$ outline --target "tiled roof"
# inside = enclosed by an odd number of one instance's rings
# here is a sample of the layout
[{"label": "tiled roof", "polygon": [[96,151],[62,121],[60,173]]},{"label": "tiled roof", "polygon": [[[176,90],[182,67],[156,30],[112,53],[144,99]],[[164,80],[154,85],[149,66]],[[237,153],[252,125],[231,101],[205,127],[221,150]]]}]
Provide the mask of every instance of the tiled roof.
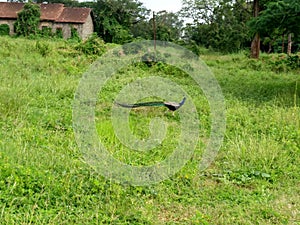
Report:
[{"label": "tiled roof", "polygon": [[[63,4],[55,3],[53,4],[39,4],[41,9],[41,15],[40,19],[43,21],[68,22],[79,23],[84,23],[92,10],[89,8],[72,8],[66,7],[65,8]],[[0,2],[0,19],[2,18],[17,19],[17,15],[22,9],[24,5],[24,3],[16,3]]]},{"label": "tiled roof", "polygon": [[0,2],[0,18],[17,18],[17,13],[23,9],[24,3],[14,3]]},{"label": "tiled roof", "polygon": [[89,8],[64,8],[63,12],[60,15],[56,20],[56,22],[69,22],[80,23],[84,23],[86,19],[89,15],[91,13],[91,9]]},{"label": "tiled roof", "polygon": [[56,20],[63,11],[64,10],[64,6],[63,4],[59,4],[55,3],[57,4],[40,4],[41,12],[41,20]]}]

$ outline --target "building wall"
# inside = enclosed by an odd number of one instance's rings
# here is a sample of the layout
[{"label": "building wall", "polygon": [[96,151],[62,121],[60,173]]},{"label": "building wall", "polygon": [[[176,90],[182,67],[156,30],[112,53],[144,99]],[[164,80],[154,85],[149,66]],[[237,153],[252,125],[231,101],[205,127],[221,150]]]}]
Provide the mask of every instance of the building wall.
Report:
[{"label": "building wall", "polygon": [[90,14],[87,19],[86,22],[87,23],[82,24],[82,30],[81,35],[80,35],[82,39],[87,39],[94,31],[94,26],[93,21],[91,15],[92,14]]},{"label": "building wall", "polygon": [[53,23],[49,21],[42,21],[41,23],[40,21],[39,27],[40,31],[43,27],[48,27],[52,28],[52,33],[54,31],[53,28]]},{"label": "building wall", "polygon": [[13,35],[14,33],[14,24],[16,21],[17,20],[5,19],[0,19],[0,24],[7,24],[8,25],[10,29],[10,33],[8,34]]},{"label": "building wall", "polygon": [[77,30],[77,32],[80,38],[84,40],[88,38],[94,31],[94,28],[92,19],[90,15],[89,15],[85,23],[84,24],[70,23],[54,23],[53,26],[53,32],[56,32],[57,29],[62,29],[63,37],[66,39],[71,37],[71,29],[72,27]]},{"label": "building wall", "polygon": [[[44,21],[40,22],[39,29],[42,29],[42,27],[48,27],[52,28],[52,32],[55,33],[57,29],[62,29],[63,38],[67,39],[71,37],[71,27],[75,28],[77,31],[80,38],[85,39],[87,38],[93,33],[94,29],[93,22],[91,16],[92,15],[89,15],[86,21],[87,22],[83,24],[71,23],[55,23],[48,21]],[[0,19],[0,24],[8,24],[10,28],[10,35],[14,35],[14,24],[16,20],[4,19]]]},{"label": "building wall", "polygon": [[57,29],[61,29],[62,31],[63,38],[65,38],[66,39],[71,37],[71,28],[70,24],[66,23],[54,23],[52,28],[53,32],[56,32]]}]

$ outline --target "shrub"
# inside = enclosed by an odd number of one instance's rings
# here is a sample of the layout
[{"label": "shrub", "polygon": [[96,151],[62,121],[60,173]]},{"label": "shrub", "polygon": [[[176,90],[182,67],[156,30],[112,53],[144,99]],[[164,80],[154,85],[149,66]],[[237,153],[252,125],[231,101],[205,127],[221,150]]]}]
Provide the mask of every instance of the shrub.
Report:
[{"label": "shrub", "polygon": [[62,29],[56,29],[55,36],[58,38],[63,38],[63,34]]},{"label": "shrub", "polygon": [[289,55],[286,59],[286,63],[290,68],[295,69],[299,69],[300,67],[300,59],[299,55]]},{"label": "shrub", "polygon": [[76,28],[72,27],[71,28],[71,37],[70,38],[74,40],[80,41],[81,39],[78,33]]},{"label": "shrub", "polygon": [[78,50],[87,55],[93,55],[100,56],[107,51],[104,41],[100,38],[98,37],[96,33],[95,33],[88,38],[88,39],[83,42],[79,43],[75,48],[77,50]]},{"label": "shrub", "polygon": [[279,72],[283,72],[285,71],[299,69],[300,67],[300,59],[298,55],[290,55],[280,54],[274,59],[270,60],[271,69],[274,71]]},{"label": "shrub", "polygon": [[9,25],[5,24],[1,24],[0,27],[0,35],[9,35],[10,30]]},{"label": "shrub", "polygon": [[43,37],[52,37],[53,36],[52,29],[51,27],[42,27],[41,34]]},{"label": "shrub", "polygon": [[44,42],[37,41],[36,44],[36,46],[35,47],[38,52],[44,57],[50,53],[51,52],[51,48],[50,48],[49,44],[48,44]]},{"label": "shrub", "polygon": [[157,64],[160,64],[165,62],[166,61],[164,55],[163,55],[158,51],[155,52],[157,53],[153,52],[149,52],[143,55],[142,58],[143,63],[147,65],[149,67],[151,67]]},{"label": "shrub", "polygon": [[137,42],[139,41],[131,43],[130,44],[126,44],[122,45],[122,49],[124,53],[124,54],[128,55],[126,54],[136,54],[140,52],[141,51],[145,51],[146,49],[146,48],[143,43],[144,42]]},{"label": "shrub", "polygon": [[195,41],[191,40],[192,41],[188,41],[179,40],[179,41],[175,42],[179,45],[186,48],[187,49],[191,51],[196,55],[199,56],[203,54],[207,54],[210,50],[205,48],[198,45],[197,44]]},{"label": "shrub", "polygon": [[132,40],[132,36],[128,30],[124,28],[120,25],[118,25],[113,28],[113,37],[112,42],[114,43],[121,44],[128,43]]}]

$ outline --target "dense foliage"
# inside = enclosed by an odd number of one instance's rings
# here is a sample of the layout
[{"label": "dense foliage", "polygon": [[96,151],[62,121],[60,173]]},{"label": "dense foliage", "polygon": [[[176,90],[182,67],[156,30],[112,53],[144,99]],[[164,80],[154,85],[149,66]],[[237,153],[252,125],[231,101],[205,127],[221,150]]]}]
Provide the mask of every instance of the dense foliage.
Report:
[{"label": "dense foliage", "polygon": [[271,35],[275,33],[283,34],[292,33],[298,36],[300,35],[300,25],[299,21],[300,15],[300,2],[297,0],[282,0],[278,1],[271,1],[266,4],[266,9],[261,12],[259,16],[252,21],[251,26],[263,36]]},{"label": "dense foliage", "polygon": [[[299,21],[300,17],[300,2],[296,0],[282,0],[278,1],[269,1],[265,6],[265,10],[261,11],[258,17],[254,18],[249,21],[249,25],[252,30],[259,33],[263,38],[264,43],[269,45],[269,53],[271,50],[272,45],[276,45],[276,42],[282,37],[293,34],[294,42],[295,42],[294,47],[295,51],[299,50],[300,42],[300,25]],[[275,47],[274,51],[278,51],[278,48]]]},{"label": "dense foliage", "polygon": [[77,50],[78,50],[83,53],[90,56],[94,56],[97,57],[102,55],[107,49],[103,40],[98,37],[96,33],[95,33],[86,40],[77,44],[75,48]]},{"label": "dense foliage", "polygon": [[[281,40],[282,35],[286,35],[293,33],[295,37],[293,51],[299,51],[299,41],[296,37],[300,35],[299,26],[300,15],[299,12],[299,1],[295,0],[274,1],[268,0],[264,0],[258,1],[259,12],[257,17],[253,18],[253,13],[254,7],[252,1],[239,0],[234,2],[226,0],[183,0],[184,6],[182,10],[182,14],[191,18],[194,21],[186,27],[187,40],[193,40],[198,44],[207,48],[211,47],[214,51],[233,52],[250,47],[250,43],[254,35],[258,32],[263,41],[262,44],[263,49],[270,50],[263,45],[269,45],[271,40],[273,45],[280,45],[286,40]],[[276,51],[279,48],[275,47]]]},{"label": "dense foliage", "polygon": [[38,5],[34,4],[31,2],[25,4],[23,10],[18,13],[18,17],[16,22],[15,23],[15,29],[17,34],[25,36],[29,36],[31,34],[35,34],[38,32],[38,28],[40,19],[40,8]]},{"label": "dense foliage", "polygon": [[191,17],[195,21],[186,27],[186,38],[188,41],[193,40],[199,45],[218,51],[227,52],[236,52],[248,46],[251,39],[249,33],[249,29],[246,24],[250,17],[249,8],[245,2],[237,1],[233,4],[232,1],[219,1],[221,2],[204,0],[202,1],[183,1],[184,5],[182,11],[183,15]]},{"label": "dense foliage", "polygon": [[7,24],[0,24],[0,35],[9,35],[10,28],[9,27]]},{"label": "dense foliage", "polygon": [[93,16],[94,18],[95,30],[100,37],[102,37],[105,42],[112,42],[121,44],[123,43],[130,42],[134,37],[132,31],[135,25],[142,21],[144,21],[149,12],[141,3],[135,0],[99,0],[96,2],[84,2],[79,5],[93,8]]}]

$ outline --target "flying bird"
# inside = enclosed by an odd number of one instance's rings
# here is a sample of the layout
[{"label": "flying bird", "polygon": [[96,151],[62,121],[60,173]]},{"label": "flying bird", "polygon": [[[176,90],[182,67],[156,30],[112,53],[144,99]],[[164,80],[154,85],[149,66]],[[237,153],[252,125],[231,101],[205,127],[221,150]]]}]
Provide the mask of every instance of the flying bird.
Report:
[{"label": "flying bird", "polygon": [[121,106],[121,107],[130,108],[146,107],[151,106],[164,106],[168,108],[169,110],[174,111],[178,110],[185,102],[186,98],[185,96],[182,101],[178,103],[174,102],[166,102],[160,101],[150,102],[146,102],[133,104],[117,103],[117,102],[114,104]]}]

